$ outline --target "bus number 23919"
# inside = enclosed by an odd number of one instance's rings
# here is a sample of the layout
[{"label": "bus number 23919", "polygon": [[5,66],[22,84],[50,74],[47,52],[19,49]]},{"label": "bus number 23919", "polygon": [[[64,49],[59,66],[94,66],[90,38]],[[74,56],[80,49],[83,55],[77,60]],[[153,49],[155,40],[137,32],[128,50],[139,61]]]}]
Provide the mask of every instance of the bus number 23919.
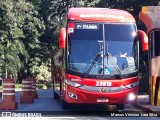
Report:
[{"label": "bus number 23919", "polygon": [[112,86],[112,82],[99,81],[96,81],[96,86]]}]

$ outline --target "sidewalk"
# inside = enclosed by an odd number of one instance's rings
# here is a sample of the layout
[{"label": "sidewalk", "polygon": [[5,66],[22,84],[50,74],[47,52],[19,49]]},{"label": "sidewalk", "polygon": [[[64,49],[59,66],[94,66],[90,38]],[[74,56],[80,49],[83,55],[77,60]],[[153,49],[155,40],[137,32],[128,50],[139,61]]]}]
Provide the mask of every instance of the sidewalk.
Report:
[{"label": "sidewalk", "polygon": [[155,114],[160,114],[160,106],[154,106],[149,103],[149,95],[139,95],[138,98],[138,103],[133,106],[135,107],[139,107],[137,108],[144,110],[142,111],[157,113]]}]

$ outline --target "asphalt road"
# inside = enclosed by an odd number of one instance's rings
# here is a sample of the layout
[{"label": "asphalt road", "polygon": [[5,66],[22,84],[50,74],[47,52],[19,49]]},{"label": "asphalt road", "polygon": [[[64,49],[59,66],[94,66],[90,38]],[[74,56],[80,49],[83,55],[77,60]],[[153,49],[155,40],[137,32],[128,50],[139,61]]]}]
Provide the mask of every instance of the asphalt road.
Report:
[{"label": "asphalt road", "polygon": [[[9,112],[10,116],[12,116],[13,117],[2,117],[0,119],[1,120],[16,120],[20,119],[22,120],[22,116],[24,120],[28,118],[28,116],[35,120],[82,120],[112,120],[110,119],[117,120],[125,120],[123,119],[130,120],[139,120],[137,119],[144,120],[148,120],[152,119],[155,120],[159,120],[160,118],[156,117],[151,117],[151,114],[149,113],[145,113],[142,111],[138,109],[137,109],[130,105],[126,105],[124,111],[117,111],[115,107],[116,106],[96,105],[76,105],[67,110],[62,109],[61,106],[61,102],[58,100],[54,100],[53,97],[53,91],[50,89],[46,89],[48,90],[38,90],[38,95],[39,95],[38,99],[35,99],[33,104],[20,104],[20,91],[16,91],[16,99],[18,103],[18,110],[10,111],[5,111],[0,111],[2,116],[2,112],[3,112],[3,116],[7,115],[6,114],[6,112]],[[38,118],[35,118],[35,116],[38,116]]]},{"label": "asphalt road", "polygon": [[[51,112],[55,113],[58,112],[62,112],[79,111],[77,112],[81,111],[83,112],[86,111],[98,112],[105,111],[116,111],[116,110],[115,106],[99,105],[75,105],[70,107],[70,109],[66,110],[62,109],[61,105],[61,101],[59,100],[54,100],[53,97],[53,93],[52,89],[48,89],[44,90],[40,90],[36,91],[38,92],[38,99],[34,99],[34,103],[31,104],[18,104],[18,110],[15,111],[34,111]],[[134,108],[130,105],[126,105],[125,107],[125,111],[132,111],[136,109]],[[16,101],[19,103],[21,102],[19,102],[20,100],[20,96],[21,92],[20,91],[16,91]]]}]

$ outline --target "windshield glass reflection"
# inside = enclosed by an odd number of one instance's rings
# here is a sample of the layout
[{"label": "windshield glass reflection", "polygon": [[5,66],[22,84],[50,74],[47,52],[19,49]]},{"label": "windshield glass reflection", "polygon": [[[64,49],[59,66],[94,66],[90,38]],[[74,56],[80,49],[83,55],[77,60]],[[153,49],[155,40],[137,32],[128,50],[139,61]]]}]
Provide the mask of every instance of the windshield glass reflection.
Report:
[{"label": "windshield glass reflection", "polygon": [[[73,33],[70,34],[69,39],[69,48],[68,65],[68,69],[82,73],[93,74],[99,74],[101,75],[106,74],[104,75],[126,74],[135,72],[137,69],[138,58],[137,55],[137,44],[134,43],[135,38],[134,34],[136,30],[135,25],[133,24],[122,25],[106,24],[104,25],[105,41],[103,41],[103,31],[102,24],[98,24],[96,28],[97,29],[77,29],[75,28]],[[128,35],[124,36],[124,33]],[[101,47],[105,46],[105,49]],[[122,30],[123,27],[123,32]],[[122,32],[117,32],[120,31]]]}]

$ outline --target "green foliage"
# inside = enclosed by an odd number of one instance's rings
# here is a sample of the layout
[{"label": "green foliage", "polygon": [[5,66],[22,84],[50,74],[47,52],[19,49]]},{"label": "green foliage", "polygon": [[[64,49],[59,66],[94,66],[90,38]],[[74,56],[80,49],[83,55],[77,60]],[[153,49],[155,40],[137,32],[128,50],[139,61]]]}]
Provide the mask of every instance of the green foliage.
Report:
[{"label": "green foliage", "polygon": [[35,86],[39,89],[42,89],[46,86],[43,84],[38,84]]},{"label": "green foliage", "polygon": [[111,8],[122,9],[127,11],[131,13],[135,18],[137,20],[138,26],[139,27],[144,28],[142,27],[141,27],[138,20],[139,18],[139,13],[143,5],[144,6],[153,6],[158,4],[159,0],[150,1],[144,0],[100,0],[99,3],[96,4],[96,7],[100,7]]},{"label": "green foliage", "polygon": [[22,88],[22,84],[15,84],[15,88],[17,89],[21,89]]},{"label": "green foliage", "polygon": [[36,76],[37,81],[41,80],[42,81],[50,81],[51,79],[51,72],[48,65],[42,64],[41,66],[36,68],[35,66],[35,70]]},{"label": "green foliage", "polygon": [[53,87],[52,84],[48,83],[49,84],[38,84],[36,85],[37,89],[51,89]]},{"label": "green foliage", "polygon": [[75,1],[77,0],[71,0],[73,1],[72,5],[73,4],[72,6],[77,7],[94,7],[96,3],[97,3],[101,0],[79,0]]},{"label": "green foliage", "polygon": [[25,57],[26,59],[28,55],[28,54],[26,50],[25,49],[23,42],[20,40],[24,37],[22,29],[20,27],[21,23],[22,25],[21,21],[19,21],[18,11],[16,11],[16,9],[17,5],[13,1],[9,0],[8,1],[2,0],[4,1],[0,1],[0,34],[0,44],[1,42],[0,49],[0,65],[2,69],[0,72],[1,72],[1,76],[5,76],[6,79],[9,76],[11,76],[16,79],[17,78],[17,74],[22,66],[20,58],[20,55]]},{"label": "green foliage", "polygon": [[[23,71],[21,72],[26,71],[26,73],[21,73],[26,75],[27,76],[31,74],[37,74],[36,71],[43,63],[47,63],[47,62],[51,57],[52,59],[51,55],[53,51],[53,47],[57,45],[58,41],[58,36],[59,30],[62,25],[62,20],[61,18],[65,16],[65,13],[67,9],[67,6],[65,1],[53,0],[27,0],[34,5],[34,8],[36,12],[37,10],[37,15],[35,16],[38,16],[43,24],[44,27],[38,29],[36,30],[42,30],[38,32],[31,31],[30,29],[25,30],[27,34],[26,35],[24,41],[26,48],[30,55],[30,58],[28,62],[26,64],[25,62],[25,67],[21,70]],[[35,37],[32,39],[28,39],[28,37]],[[39,22],[36,23],[38,23],[37,26],[39,25]],[[32,35],[33,36],[28,36],[28,35]],[[33,27],[35,27],[34,24]],[[30,28],[33,26],[29,27]],[[41,34],[36,34],[39,33]],[[27,42],[30,41],[29,43]]]},{"label": "green foliage", "polygon": [[39,15],[38,11],[35,9],[34,5],[29,2],[26,2],[26,0],[2,0],[4,1],[0,1],[0,44],[1,42],[0,49],[0,66],[2,66],[1,76],[4,76],[4,73],[6,77],[11,76],[15,79],[16,79],[20,70],[29,70],[32,65],[28,66],[35,60],[31,58],[39,59],[35,56],[38,56],[37,50],[41,50],[39,38],[42,34],[45,28],[45,26],[43,23],[43,21]]},{"label": "green foliage", "polygon": [[46,85],[47,88],[50,89],[54,86],[53,85],[51,82],[47,82]]}]

